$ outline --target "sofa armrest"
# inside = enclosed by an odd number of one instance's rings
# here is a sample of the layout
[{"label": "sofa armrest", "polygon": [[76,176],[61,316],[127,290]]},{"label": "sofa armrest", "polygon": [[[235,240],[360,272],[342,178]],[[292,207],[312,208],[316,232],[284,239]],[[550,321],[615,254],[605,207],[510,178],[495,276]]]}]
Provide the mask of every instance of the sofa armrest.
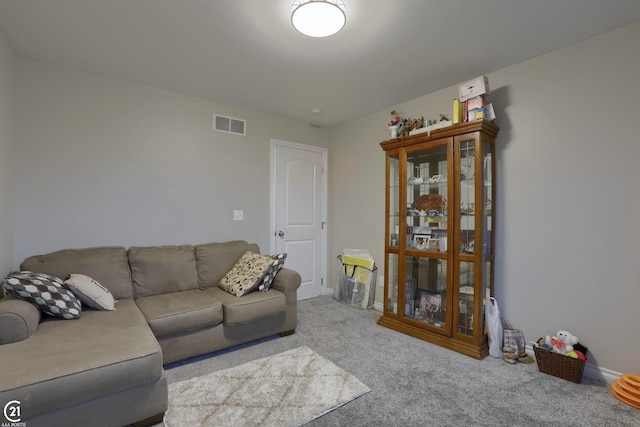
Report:
[{"label": "sofa armrest", "polygon": [[275,277],[271,287],[272,288],[284,294],[286,303],[286,310],[284,314],[285,318],[283,323],[279,327],[279,332],[282,337],[294,333],[297,326],[297,291],[301,284],[301,276],[297,271],[290,269],[282,268]]},{"label": "sofa armrest", "polygon": [[301,278],[298,272],[286,268],[282,268],[275,277],[271,287],[283,293],[287,296],[292,295],[297,299],[297,290],[301,283]]},{"label": "sofa armrest", "polygon": [[7,296],[4,298],[0,299],[0,345],[21,341],[31,337],[35,332],[41,318],[41,313],[39,309],[32,304],[28,302],[12,296]]}]

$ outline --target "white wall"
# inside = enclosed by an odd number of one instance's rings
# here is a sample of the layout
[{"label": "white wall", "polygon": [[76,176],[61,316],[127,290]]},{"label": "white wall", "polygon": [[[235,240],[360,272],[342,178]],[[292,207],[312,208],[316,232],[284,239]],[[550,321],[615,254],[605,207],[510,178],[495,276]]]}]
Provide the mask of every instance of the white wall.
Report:
[{"label": "white wall", "polygon": [[14,211],[13,186],[13,157],[12,153],[15,140],[13,113],[14,59],[14,54],[2,30],[0,28],[0,272],[4,273],[10,271],[13,265],[13,253],[14,231],[13,227]]},{"label": "white wall", "polygon": [[[640,264],[638,257],[640,202],[637,187],[640,182],[640,142],[636,125],[638,94],[637,84],[640,56],[634,54],[640,44],[640,22],[507,68],[488,73],[494,104],[501,130],[497,140],[497,252],[495,293],[506,318],[530,340],[564,329],[574,332],[591,350],[590,364],[617,372],[640,373],[637,356],[640,352]],[[449,112],[451,101],[457,94],[457,87],[450,87],[354,121],[335,129],[330,158],[331,166],[330,253],[338,254],[345,247],[369,248],[380,266],[384,266],[384,154],[378,143],[386,137],[386,124],[391,117],[389,111],[396,108],[403,116],[435,118],[442,112]],[[336,262],[331,267],[336,275]]]},{"label": "white wall", "polygon": [[[270,137],[325,147],[331,135],[329,157],[329,251],[330,283],[337,271],[336,255],[345,247],[369,248],[381,267],[384,263],[384,154],[378,143],[385,138],[392,108],[406,116],[436,118],[439,113],[448,112],[457,87],[447,88],[367,116],[332,130],[330,135],[302,123],[88,73],[61,68],[18,57],[14,62],[17,146],[14,159],[15,207],[15,263],[29,255],[70,247],[191,243],[241,238],[256,242],[263,248],[268,247],[268,150]],[[640,180],[640,169],[634,164],[640,150],[634,124],[636,113],[636,70],[640,69],[640,58],[634,54],[640,41],[640,22],[508,68],[488,73],[501,131],[498,137],[498,205],[496,294],[505,316],[531,340],[562,328],[575,332],[591,350],[591,364],[621,372],[638,373],[640,273],[635,242],[640,241],[636,218],[640,215],[640,201],[635,187]],[[248,119],[247,138],[210,131],[213,112]],[[3,66],[0,70],[1,120],[9,120],[4,94],[11,85]],[[8,251],[4,238],[14,239],[3,211],[1,251]],[[0,136],[0,163],[10,146],[4,130]],[[245,222],[231,221],[232,209],[245,209]],[[0,185],[0,205],[11,199],[11,191]],[[3,65],[9,52],[4,41],[1,46]],[[12,179],[0,167],[1,178]]]},{"label": "white wall", "polygon": [[[242,239],[258,243],[264,252],[269,250],[269,150],[271,138],[313,145],[327,145],[328,133],[299,122],[98,75],[63,68],[19,57],[16,64],[17,86],[17,131],[20,143],[16,152],[16,179],[15,262],[19,263],[24,257],[59,249],[103,245],[146,245],[196,243]],[[215,113],[248,120],[246,137],[212,131],[212,117]],[[233,209],[244,209],[244,222],[232,222]]]}]

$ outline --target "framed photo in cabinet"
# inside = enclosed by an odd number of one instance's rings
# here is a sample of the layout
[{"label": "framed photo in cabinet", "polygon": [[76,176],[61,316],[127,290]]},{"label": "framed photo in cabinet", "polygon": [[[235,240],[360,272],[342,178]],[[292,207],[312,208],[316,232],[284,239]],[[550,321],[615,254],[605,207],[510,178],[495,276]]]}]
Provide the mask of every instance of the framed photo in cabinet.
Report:
[{"label": "framed photo in cabinet", "polygon": [[427,250],[429,247],[429,242],[430,236],[425,234],[415,234],[413,238],[413,246],[415,249],[422,250]]},{"label": "framed photo in cabinet", "polygon": [[419,291],[419,313],[423,316],[425,320],[430,321],[442,320],[440,313],[444,311],[441,295],[429,293],[430,292]]}]

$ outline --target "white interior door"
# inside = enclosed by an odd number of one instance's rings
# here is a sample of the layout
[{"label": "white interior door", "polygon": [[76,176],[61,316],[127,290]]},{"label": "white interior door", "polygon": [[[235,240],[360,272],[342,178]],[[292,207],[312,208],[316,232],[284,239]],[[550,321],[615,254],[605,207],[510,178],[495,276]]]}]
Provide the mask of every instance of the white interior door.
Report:
[{"label": "white interior door", "polygon": [[272,199],[272,253],[287,253],[285,266],[295,270],[301,275],[302,281],[297,294],[299,300],[323,294],[326,289],[326,224],[326,181],[325,170],[327,151],[323,148],[281,141],[272,140]]}]

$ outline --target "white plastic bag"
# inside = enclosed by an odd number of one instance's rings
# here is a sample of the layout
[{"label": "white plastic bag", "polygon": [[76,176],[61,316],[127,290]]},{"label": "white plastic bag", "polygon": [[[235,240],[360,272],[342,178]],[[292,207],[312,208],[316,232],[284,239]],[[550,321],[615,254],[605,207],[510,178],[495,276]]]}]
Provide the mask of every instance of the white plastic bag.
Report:
[{"label": "white plastic bag", "polygon": [[503,328],[500,316],[500,312],[497,301],[492,297],[490,297],[485,307],[485,316],[488,328],[489,350],[490,356],[497,358],[502,358],[503,354],[502,350],[503,334]]}]

